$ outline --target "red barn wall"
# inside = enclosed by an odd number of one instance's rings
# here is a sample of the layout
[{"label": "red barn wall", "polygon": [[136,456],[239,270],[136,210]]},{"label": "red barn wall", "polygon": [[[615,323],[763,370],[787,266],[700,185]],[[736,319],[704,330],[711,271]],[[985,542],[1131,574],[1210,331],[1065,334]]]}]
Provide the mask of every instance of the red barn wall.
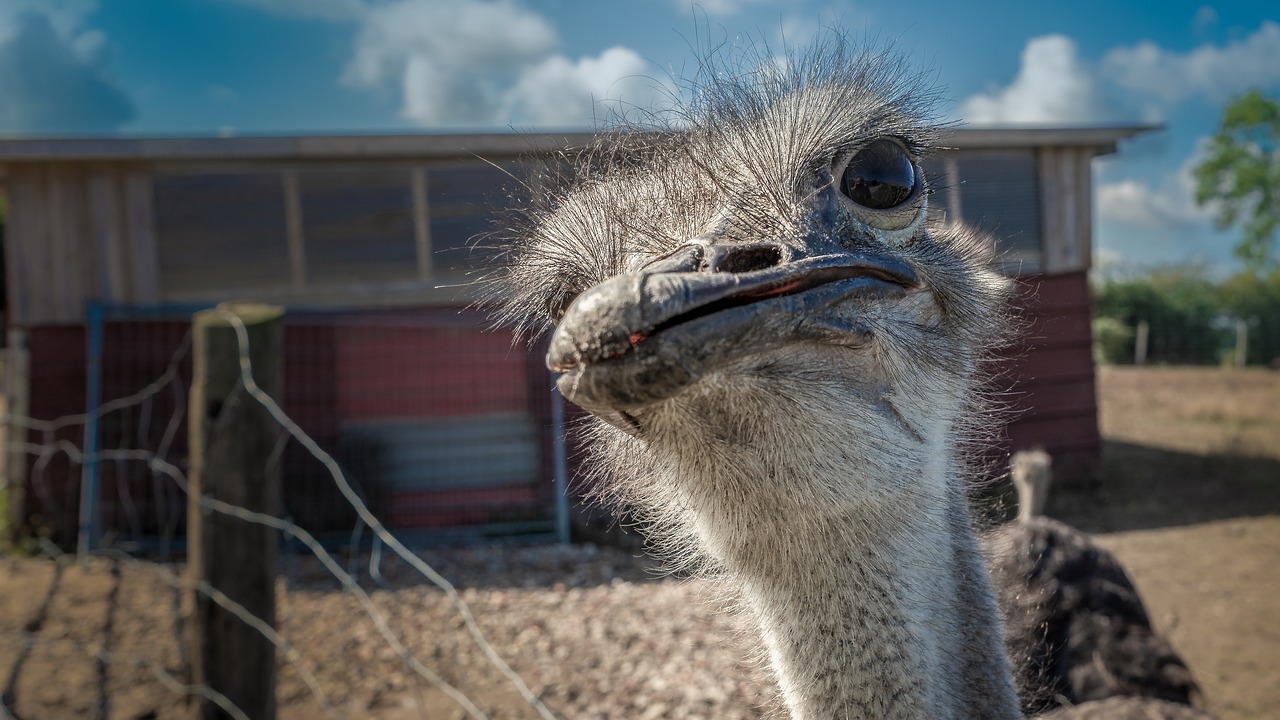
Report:
[{"label": "red barn wall", "polygon": [[[382,465],[364,467],[365,493],[393,527],[428,527],[524,516],[548,502],[552,484],[549,377],[541,365],[541,351],[523,352],[507,332],[486,332],[475,317],[460,317],[457,310],[409,311],[290,315],[286,325],[284,408],[322,447],[333,448],[345,463],[361,465],[351,452],[382,454]],[[1084,483],[1098,479],[1101,453],[1092,351],[1090,298],[1086,273],[1027,276],[1018,281],[1023,332],[996,364],[997,391],[1003,391],[1009,419],[1000,452],[1042,446],[1053,455],[1059,480]],[[83,412],[86,394],[86,333],[80,325],[30,328],[30,415],[46,420]],[[189,324],[181,319],[107,323],[103,362],[103,401],[127,396],[159,378],[184,340]],[[78,511],[79,466],[59,452],[30,459],[27,512],[63,542],[71,539]],[[285,494],[293,516],[304,526],[350,527],[355,516],[320,463],[293,444],[286,452]],[[146,470],[120,464],[102,469],[105,526],[124,524],[126,511],[148,519],[143,530],[153,533],[181,503],[178,497],[155,497],[155,482]],[[140,411],[103,419],[101,447],[156,446],[177,401],[171,392],[158,395],[145,422]],[[469,457],[490,457],[497,463],[533,468],[534,482],[484,478],[482,470],[464,468],[424,479],[405,473],[406,462],[458,463]],[[45,446],[57,438],[82,446],[83,425],[74,424],[50,434],[32,431],[28,441]],[[470,429],[491,437],[470,448],[453,448],[440,437]],[[181,388],[189,387],[190,358],[180,363]],[[404,454],[431,441],[438,445],[420,458]],[[185,426],[173,443],[175,452],[185,454]],[[389,446],[379,437],[396,437],[399,445]],[[570,462],[576,466],[581,453],[570,452]],[[540,448],[537,458],[526,457],[533,446]]]},{"label": "red barn wall", "polygon": [[[84,328],[78,325],[32,328],[28,333],[29,365],[29,416],[38,420],[49,420],[84,412],[86,396],[86,349]],[[71,424],[52,431],[29,430],[26,441],[45,449],[47,453],[39,455],[28,454],[26,505],[26,516],[34,527],[47,528],[51,539],[60,544],[69,545],[74,541],[78,515],[80,465],[61,452],[49,451],[57,441],[66,441],[78,448],[83,446],[83,425]],[[15,439],[21,438],[21,431],[16,431]]]},{"label": "red barn wall", "polygon": [[344,422],[377,419],[439,417],[527,411],[529,402],[525,374],[525,352],[514,345],[509,332],[485,332],[475,327],[402,326],[389,333],[386,327],[344,324],[337,329],[337,416]]},{"label": "red barn wall", "polygon": [[1098,429],[1094,363],[1092,349],[1090,291],[1085,271],[1058,275],[1036,275],[1020,278],[1017,303],[1023,329],[1018,339],[1005,351],[999,364],[997,389],[1008,387],[1009,420],[1004,438],[1008,452],[1040,446],[1054,457],[1055,479],[1067,482],[1094,482],[1101,476],[1101,438]]},{"label": "red barn wall", "polygon": [[[547,372],[505,332],[489,332],[479,315],[434,309],[286,315],[283,406],[291,418],[353,473],[362,493],[391,527],[438,527],[545,515],[553,486],[549,456],[549,406]],[[109,320],[104,333],[101,400],[107,401],[132,395],[161,377],[189,335],[188,319]],[[85,412],[87,336],[84,326],[31,327],[26,334],[30,361],[30,416],[45,421]],[[152,536],[164,531],[183,533],[186,498],[158,483],[142,462],[103,462],[100,467],[103,526],[109,534]],[[64,545],[73,544],[78,516],[81,466],[59,451],[44,458],[29,454],[25,514],[36,530]],[[335,486],[326,468],[296,443],[290,443],[283,458],[286,507],[299,526],[327,530],[353,527],[356,514]],[[178,363],[178,381],[148,402],[104,415],[99,434],[100,448],[157,448],[191,384],[190,354]],[[453,463],[437,469],[435,482],[420,482],[405,470],[406,451],[435,437],[436,456]],[[28,432],[29,443],[50,448],[56,439],[83,448],[84,426],[78,421],[52,433]],[[171,442],[170,461],[185,457],[187,442],[185,420]],[[492,432],[515,426],[517,449],[513,456],[511,436]],[[442,439],[461,433],[478,439],[461,444]],[[438,478],[462,466],[456,481],[440,483]],[[486,476],[489,466],[505,468],[496,482]],[[382,437],[399,438],[399,447],[389,446]],[[386,458],[399,459],[398,467],[387,468]]]}]

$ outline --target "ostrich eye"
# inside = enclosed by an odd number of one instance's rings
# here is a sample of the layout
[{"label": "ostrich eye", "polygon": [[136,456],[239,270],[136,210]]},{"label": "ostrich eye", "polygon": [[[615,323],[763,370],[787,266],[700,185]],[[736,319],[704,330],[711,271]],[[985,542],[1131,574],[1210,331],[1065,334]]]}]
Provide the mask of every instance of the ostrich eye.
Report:
[{"label": "ostrich eye", "polygon": [[882,138],[869,144],[852,157],[841,178],[841,192],[854,202],[867,208],[880,210],[894,208],[910,197],[915,185],[915,172],[911,161],[905,149],[893,140]]}]

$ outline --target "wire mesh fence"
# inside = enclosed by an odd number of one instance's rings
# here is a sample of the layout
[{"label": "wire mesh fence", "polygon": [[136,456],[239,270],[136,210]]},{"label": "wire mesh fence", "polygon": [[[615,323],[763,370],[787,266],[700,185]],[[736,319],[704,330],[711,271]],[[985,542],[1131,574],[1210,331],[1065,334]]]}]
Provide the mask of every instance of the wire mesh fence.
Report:
[{"label": "wire mesh fence", "polygon": [[[565,536],[563,432],[545,371],[506,335],[483,332],[483,321],[473,314],[441,311],[317,312],[291,313],[284,329],[285,383],[279,399],[262,392],[254,381],[247,336],[234,311],[222,310],[237,331],[240,354],[239,388],[275,419],[268,465],[278,466],[283,482],[283,513],[265,515],[202,493],[192,508],[272,529],[332,578],[388,649],[411,673],[472,717],[487,717],[482,709],[415,652],[391,618],[396,608],[376,601],[361,573],[376,586],[385,584],[383,565],[413,574],[441,592],[461,625],[460,640],[473,644],[539,717],[552,717],[542,702],[489,644],[462,596],[445,577],[408,548],[430,540],[505,537],[548,539]],[[30,605],[24,627],[0,629],[0,672],[9,675],[0,696],[0,718],[15,717],[14,693],[33,662],[74,667],[97,679],[101,697],[83,716],[109,717],[111,688],[161,687],[178,699],[201,698],[227,717],[250,717],[217,687],[190,682],[188,648],[175,624],[191,614],[189,608],[164,613],[165,606],[190,606],[196,596],[216,605],[274,645],[283,673],[312,696],[316,710],[332,717],[342,716],[318,679],[315,667],[269,617],[258,617],[217,588],[163,560],[182,557],[188,514],[188,390],[192,384],[192,337],[187,309],[92,308],[80,353],[71,352],[75,334],[64,327],[27,340],[30,395],[5,415],[5,490],[30,552],[65,561],[78,545],[82,562],[24,565],[22,558],[6,558],[1,583],[35,572],[29,590],[0,593]],[[113,609],[120,593],[148,592],[155,619],[106,617],[84,624],[79,600],[60,589],[67,575],[79,573],[106,593],[100,599]],[[114,624],[141,621],[151,641],[112,642]]]},{"label": "wire mesh fence", "polygon": [[[486,331],[484,317],[466,311],[421,309],[412,311],[290,312],[285,323],[283,407],[305,432],[342,464],[361,498],[392,528],[423,539],[515,535],[563,537],[563,460],[559,463],[550,380],[536,352],[525,352],[507,333]],[[174,487],[137,459],[99,457],[94,449],[144,449],[182,468],[187,454],[186,394],[191,382],[190,308],[98,307],[91,313],[88,328],[36,328],[28,336],[31,396],[27,416],[40,419],[11,434],[26,451],[10,463],[30,488],[18,517],[31,531],[65,548],[88,534],[93,545],[168,548],[185,534],[184,502]],[[334,487],[325,468],[297,442],[282,441],[279,449],[286,515],[330,544],[345,542],[358,522],[356,512]],[[90,457],[80,464],[64,447],[82,447]]]}]

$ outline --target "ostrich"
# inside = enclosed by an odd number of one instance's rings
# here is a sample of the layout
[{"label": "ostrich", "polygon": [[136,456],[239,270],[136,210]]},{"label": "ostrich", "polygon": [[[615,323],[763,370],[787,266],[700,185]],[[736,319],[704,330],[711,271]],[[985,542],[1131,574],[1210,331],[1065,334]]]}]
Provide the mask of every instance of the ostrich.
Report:
[{"label": "ostrich", "polygon": [[890,52],[858,52],[836,36],[782,62],[772,58],[735,78],[711,68],[691,108],[672,131],[618,136],[621,153],[604,147],[582,158],[580,178],[528,213],[492,290],[502,319],[530,333],[553,325],[547,358],[563,394],[598,418],[591,452],[606,495],[633,508],[650,524],[650,539],[670,557],[724,578],[755,618],[784,703],[793,718],[1021,718],[995,599],[969,514],[965,479],[985,422],[974,369],[1001,336],[1010,281],[993,270],[990,241],[962,229],[926,225],[927,185],[917,160],[938,142],[930,89]]},{"label": "ostrich", "polygon": [[1081,531],[1041,515],[1051,480],[1051,458],[1043,449],[1015,452],[1010,463],[1011,477],[1019,498],[1019,518],[1002,526],[983,540],[989,554],[992,576],[1006,624],[1008,650],[1018,670],[1024,711],[1030,712],[1117,696],[1152,697],[1190,706],[1198,691],[1189,669],[1167,641],[1155,633],[1138,592],[1117,559]]}]

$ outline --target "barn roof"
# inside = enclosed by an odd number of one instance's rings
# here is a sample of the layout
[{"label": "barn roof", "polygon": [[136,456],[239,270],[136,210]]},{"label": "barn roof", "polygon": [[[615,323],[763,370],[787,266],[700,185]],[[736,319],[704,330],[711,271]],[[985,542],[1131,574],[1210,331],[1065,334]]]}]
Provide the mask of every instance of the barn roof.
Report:
[{"label": "barn roof", "polygon": [[[276,160],[448,158],[483,156],[515,156],[545,153],[589,145],[596,136],[592,133],[562,133],[323,135],[199,137],[100,137],[0,138],[0,163],[21,162],[100,162],[105,161]],[[1128,125],[1124,126],[1061,127],[1028,126],[1008,127],[979,127],[955,129],[942,139],[943,146],[956,149],[1013,147],[1087,147],[1099,154],[1113,153],[1118,142],[1162,127],[1157,125]]]}]

